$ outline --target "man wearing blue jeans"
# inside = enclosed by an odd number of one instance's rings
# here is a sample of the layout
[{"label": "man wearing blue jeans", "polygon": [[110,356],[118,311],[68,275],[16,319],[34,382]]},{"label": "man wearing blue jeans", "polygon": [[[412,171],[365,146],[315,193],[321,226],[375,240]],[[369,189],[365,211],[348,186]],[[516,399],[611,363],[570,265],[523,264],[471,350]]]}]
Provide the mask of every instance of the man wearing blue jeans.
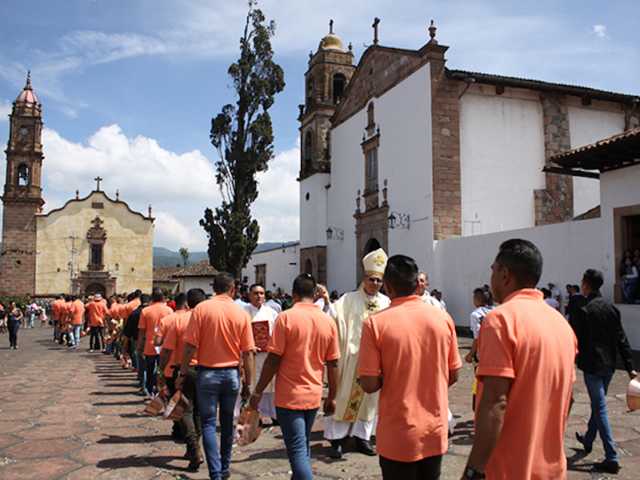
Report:
[{"label": "man wearing blue jeans", "polygon": [[[230,475],[229,467],[231,458],[234,428],[233,423],[233,410],[240,387],[239,365],[241,351],[244,373],[243,396],[250,396],[254,363],[254,344],[249,315],[233,301],[235,286],[234,276],[225,272],[220,272],[214,279],[213,288],[216,294],[212,299],[200,303],[194,308],[184,335],[185,344],[178,375],[175,384],[176,389],[181,390],[192,358],[197,348],[198,366],[196,385],[204,448],[210,478],[214,480],[227,479]],[[216,422],[218,404],[220,408],[220,422],[221,428],[220,449],[218,449]]]},{"label": "man wearing blue jeans", "polygon": [[593,443],[598,432],[603,443],[605,454],[605,460],[594,464],[595,469],[608,473],[618,473],[620,469],[608,419],[606,396],[616,366],[616,349],[619,352],[630,378],[635,378],[637,375],[632,362],[630,346],[620,320],[620,312],[611,302],[603,297],[599,291],[604,282],[603,273],[597,270],[590,269],[585,272],[582,281],[582,290],[585,296],[573,309],[570,316],[570,323],[576,334],[578,345],[577,365],[584,373],[584,378],[590,399],[592,411],[586,434],[576,433],[576,438],[587,454],[591,452]]},{"label": "man wearing blue jeans", "polygon": [[316,295],[317,287],[314,278],[307,274],[301,274],[295,280],[293,286],[293,307],[279,314],[276,320],[272,335],[267,345],[268,354],[263,367],[260,379],[250,400],[250,406],[257,410],[263,391],[277,372],[274,404],[283,435],[293,475],[292,480],[308,480],[313,479],[310,463],[310,437],[311,429],[322,400],[323,376],[326,361],[329,386],[328,396],[324,403],[324,415],[335,414],[337,389],[339,377],[337,360],[340,356],[337,331],[335,321],[313,303]]}]

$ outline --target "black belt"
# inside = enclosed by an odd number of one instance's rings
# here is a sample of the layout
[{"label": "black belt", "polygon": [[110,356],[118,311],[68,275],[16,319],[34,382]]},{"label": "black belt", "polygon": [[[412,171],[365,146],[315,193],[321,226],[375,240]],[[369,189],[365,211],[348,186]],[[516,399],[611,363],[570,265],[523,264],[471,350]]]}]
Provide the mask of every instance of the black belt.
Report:
[{"label": "black belt", "polygon": [[198,365],[198,369],[201,370],[213,370],[217,371],[232,370],[236,370],[240,367],[236,366],[222,367],[209,367],[201,365]]}]

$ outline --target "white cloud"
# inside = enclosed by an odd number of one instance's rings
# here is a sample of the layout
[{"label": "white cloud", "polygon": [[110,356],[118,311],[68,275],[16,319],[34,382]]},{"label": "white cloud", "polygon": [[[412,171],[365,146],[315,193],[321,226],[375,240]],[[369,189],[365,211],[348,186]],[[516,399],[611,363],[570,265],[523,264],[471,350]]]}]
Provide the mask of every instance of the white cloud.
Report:
[{"label": "white cloud", "polygon": [[53,130],[45,128],[43,132],[43,141],[46,158],[43,167],[43,189],[47,210],[59,207],[67,200],[75,197],[75,190],[79,189],[82,197],[95,188],[94,178],[98,176],[104,178],[101,187],[112,199],[118,189],[122,201],[126,202],[135,210],[145,214],[150,203],[153,207],[153,215],[157,217],[154,244],[174,249],[185,246],[194,251],[206,249],[206,236],[198,223],[206,207],[220,204],[219,190],[215,182],[215,169],[209,160],[197,150],[181,154],[168,151],[160,147],[155,140],[140,136],[130,139],[125,136],[117,124],[102,128],[88,139],[88,145],[70,142]]},{"label": "white cloud", "polygon": [[602,25],[595,25],[594,24],[592,33],[596,35],[598,38],[605,39],[609,38],[609,37],[606,32],[606,26]]},{"label": "white cloud", "polygon": [[257,219],[260,225],[260,242],[280,242],[296,240],[299,238],[299,186],[297,178],[299,168],[300,150],[297,146],[289,150],[280,153],[270,162],[268,171],[258,175],[259,187],[259,196],[252,208],[253,217]]}]

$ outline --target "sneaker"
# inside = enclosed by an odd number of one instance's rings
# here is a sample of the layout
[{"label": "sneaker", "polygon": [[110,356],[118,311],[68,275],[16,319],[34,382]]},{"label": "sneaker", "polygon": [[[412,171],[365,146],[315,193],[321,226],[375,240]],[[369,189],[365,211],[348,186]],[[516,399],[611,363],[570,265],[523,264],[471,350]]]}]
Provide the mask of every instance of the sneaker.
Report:
[{"label": "sneaker", "polygon": [[88,351],[89,353],[93,353],[94,350],[93,349],[89,349]]}]

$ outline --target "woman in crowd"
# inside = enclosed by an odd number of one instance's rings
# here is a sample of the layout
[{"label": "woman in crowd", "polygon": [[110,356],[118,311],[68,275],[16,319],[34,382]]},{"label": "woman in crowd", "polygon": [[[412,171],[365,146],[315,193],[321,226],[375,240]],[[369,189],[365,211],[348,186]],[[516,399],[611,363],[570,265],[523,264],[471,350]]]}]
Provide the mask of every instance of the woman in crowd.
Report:
[{"label": "woman in crowd", "polygon": [[631,257],[626,257],[625,262],[626,267],[622,279],[622,289],[628,304],[635,304],[637,284],[638,284],[638,270],[636,266],[635,266]]},{"label": "woman in crowd", "polygon": [[10,345],[10,349],[17,349],[17,336],[20,325],[22,323],[23,317],[22,311],[16,306],[15,302],[11,302],[11,306],[10,310],[8,314],[7,325],[9,332]]}]

